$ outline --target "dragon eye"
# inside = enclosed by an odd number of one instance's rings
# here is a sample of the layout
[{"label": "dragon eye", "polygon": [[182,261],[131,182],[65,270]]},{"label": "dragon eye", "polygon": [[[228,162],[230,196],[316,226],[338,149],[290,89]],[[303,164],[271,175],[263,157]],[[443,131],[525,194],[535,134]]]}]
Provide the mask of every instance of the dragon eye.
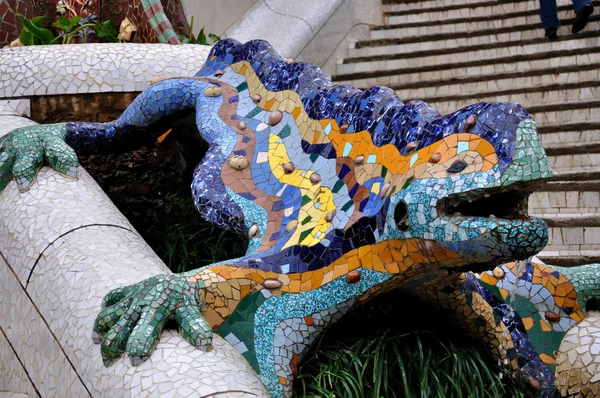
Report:
[{"label": "dragon eye", "polygon": [[409,222],[407,205],[404,201],[400,201],[397,205],[394,212],[394,219],[397,226],[401,231],[407,231],[409,228]]},{"label": "dragon eye", "polygon": [[461,160],[458,160],[454,162],[447,170],[448,173],[456,173],[460,172],[466,168],[467,167],[467,163]]}]

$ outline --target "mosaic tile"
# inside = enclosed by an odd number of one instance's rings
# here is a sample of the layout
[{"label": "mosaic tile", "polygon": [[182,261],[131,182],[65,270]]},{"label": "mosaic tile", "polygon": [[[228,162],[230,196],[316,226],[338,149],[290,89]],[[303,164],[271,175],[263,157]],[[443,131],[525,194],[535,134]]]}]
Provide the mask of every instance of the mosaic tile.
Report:
[{"label": "mosaic tile", "polygon": [[[530,259],[548,242],[548,228],[544,220],[527,215],[526,197],[553,176],[548,159],[538,137],[535,122],[521,105],[509,103],[477,103],[443,116],[422,100],[404,103],[387,87],[375,87],[362,91],[347,85],[333,87],[321,70],[309,64],[286,62],[263,40],[241,44],[230,38],[215,44],[198,74],[157,81],[141,93],[119,119],[110,123],[72,123],[20,127],[1,139],[0,184],[26,191],[23,195],[35,195],[37,169],[47,163],[63,174],[75,176],[78,161],[73,152],[94,152],[151,138],[163,131],[152,128],[164,117],[188,109],[195,110],[197,129],[210,148],[193,175],[192,196],[200,215],[217,226],[248,236],[250,242],[246,255],[182,274],[160,274],[135,283],[124,280],[103,298],[104,307],[93,322],[97,350],[108,367],[127,353],[135,364],[152,359],[166,321],[176,320],[184,338],[193,346],[207,351],[218,335],[238,350],[262,381],[272,397],[288,397],[300,362],[314,340],[332,323],[363,302],[390,289],[399,287],[451,312],[466,332],[480,341],[495,359],[506,362],[539,397],[557,397],[560,392],[555,375],[557,352],[568,330],[584,320],[584,306],[599,295],[597,284],[598,265],[570,268],[551,267]],[[28,278],[41,285],[43,268],[38,265]],[[87,217],[100,217],[99,208]],[[16,226],[18,233],[25,235],[25,228]]]},{"label": "mosaic tile", "polygon": [[[5,260],[0,263],[0,328],[4,329],[22,364],[11,361],[4,354],[8,348],[0,338],[0,356],[7,359],[0,378],[2,390],[28,392],[36,387],[42,396],[182,396],[207,395],[238,391],[234,396],[246,396],[251,393],[267,398],[259,378],[238,352],[219,336],[212,338],[213,351],[205,352],[192,348],[175,330],[165,330],[151,357],[142,366],[133,366],[127,358],[116,360],[109,369],[103,365],[100,345],[94,344],[91,338],[93,326],[104,296],[115,286],[132,284],[153,276],[168,273],[168,269],[116,208],[89,175],[81,168],[77,182],[65,177],[44,166],[39,173],[35,189],[21,195],[13,181],[0,194],[0,252]],[[23,368],[29,373],[32,383],[17,372]],[[0,126],[6,121],[2,116]]]},{"label": "mosaic tile", "polygon": [[4,48],[0,52],[0,73],[3,77],[0,81],[0,100],[14,100],[29,96],[52,95],[69,93],[78,94],[105,92],[137,92],[148,88],[152,79],[158,75],[167,78],[192,75],[197,72],[198,67],[207,57],[210,47],[198,45],[189,45],[175,46],[164,44],[129,44],[125,46],[118,44],[79,44],[71,46],[57,46],[53,47],[39,46]]}]

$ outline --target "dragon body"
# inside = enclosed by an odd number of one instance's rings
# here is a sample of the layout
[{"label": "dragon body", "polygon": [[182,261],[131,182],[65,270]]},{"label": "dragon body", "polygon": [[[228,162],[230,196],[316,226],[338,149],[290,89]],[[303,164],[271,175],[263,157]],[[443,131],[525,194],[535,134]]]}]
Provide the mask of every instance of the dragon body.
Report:
[{"label": "dragon body", "polygon": [[148,357],[157,343],[166,320],[176,319],[189,343],[206,350],[215,331],[233,344],[256,370],[273,397],[288,397],[301,357],[323,330],[357,305],[392,288],[400,288],[449,311],[465,331],[482,341],[494,358],[505,361],[542,396],[555,396],[554,353],[567,329],[584,318],[582,307],[595,290],[582,276],[598,272],[594,264],[583,270],[553,268],[527,260],[545,247],[548,237],[545,221],[526,215],[524,199],[553,175],[538,137],[533,119],[519,104],[479,103],[443,116],[422,101],[401,102],[392,90],[381,86],[362,91],[350,86],[334,87],[319,69],[309,64],[285,62],[266,42],[223,40],[214,46],[204,67],[193,77],[169,79],[153,84],[132,103],[119,120],[106,124],[69,123],[17,129],[3,139],[0,160],[0,189],[14,177],[22,191],[30,187],[43,161],[66,175],[76,176],[77,151],[95,151],[113,146],[135,144],[161,133],[155,126],[190,109],[195,113],[199,133],[211,147],[195,171],[191,189],[199,213],[214,224],[250,237],[246,256],[177,275],[163,275],[109,292],[94,326],[107,365],[127,351],[135,364]]}]

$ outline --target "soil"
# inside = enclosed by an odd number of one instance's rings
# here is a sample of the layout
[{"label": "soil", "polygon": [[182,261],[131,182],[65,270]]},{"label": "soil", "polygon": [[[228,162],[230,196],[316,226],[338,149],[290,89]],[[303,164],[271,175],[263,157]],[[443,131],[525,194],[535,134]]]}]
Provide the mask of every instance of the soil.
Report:
[{"label": "soil", "polygon": [[[161,142],[148,142],[134,150],[89,155],[79,154],[80,163],[98,183],[117,207],[129,220],[151,247],[155,248],[160,246],[162,237],[166,235],[168,226],[180,221],[177,215],[169,213],[165,200],[168,194],[186,198],[192,201],[190,186],[194,169],[206,152],[208,146],[200,137],[194,122],[194,116],[173,123],[170,134]],[[52,123],[81,121],[102,123],[117,119],[135,96],[131,94],[112,94],[96,96],[64,96],[44,97],[36,104],[32,104],[33,111],[32,118],[40,123]]]}]

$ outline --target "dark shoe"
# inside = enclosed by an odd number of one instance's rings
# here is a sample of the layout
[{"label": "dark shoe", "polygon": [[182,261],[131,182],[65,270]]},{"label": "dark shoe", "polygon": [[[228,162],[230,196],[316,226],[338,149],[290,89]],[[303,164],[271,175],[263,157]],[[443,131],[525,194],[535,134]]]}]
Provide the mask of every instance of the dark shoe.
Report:
[{"label": "dark shoe", "polygon": [[548,39],[553,41],[556,40],[557,40],[557,28],[547,28],[546,31],[545,35]]},{"label": "dark shoe", "polygon": [[577,14],[572,28],[572,33],[576,34],[577,33],[584,29],[588,21],[589,16],[593,13],[594,8],[591,3],[583,5]]}]

